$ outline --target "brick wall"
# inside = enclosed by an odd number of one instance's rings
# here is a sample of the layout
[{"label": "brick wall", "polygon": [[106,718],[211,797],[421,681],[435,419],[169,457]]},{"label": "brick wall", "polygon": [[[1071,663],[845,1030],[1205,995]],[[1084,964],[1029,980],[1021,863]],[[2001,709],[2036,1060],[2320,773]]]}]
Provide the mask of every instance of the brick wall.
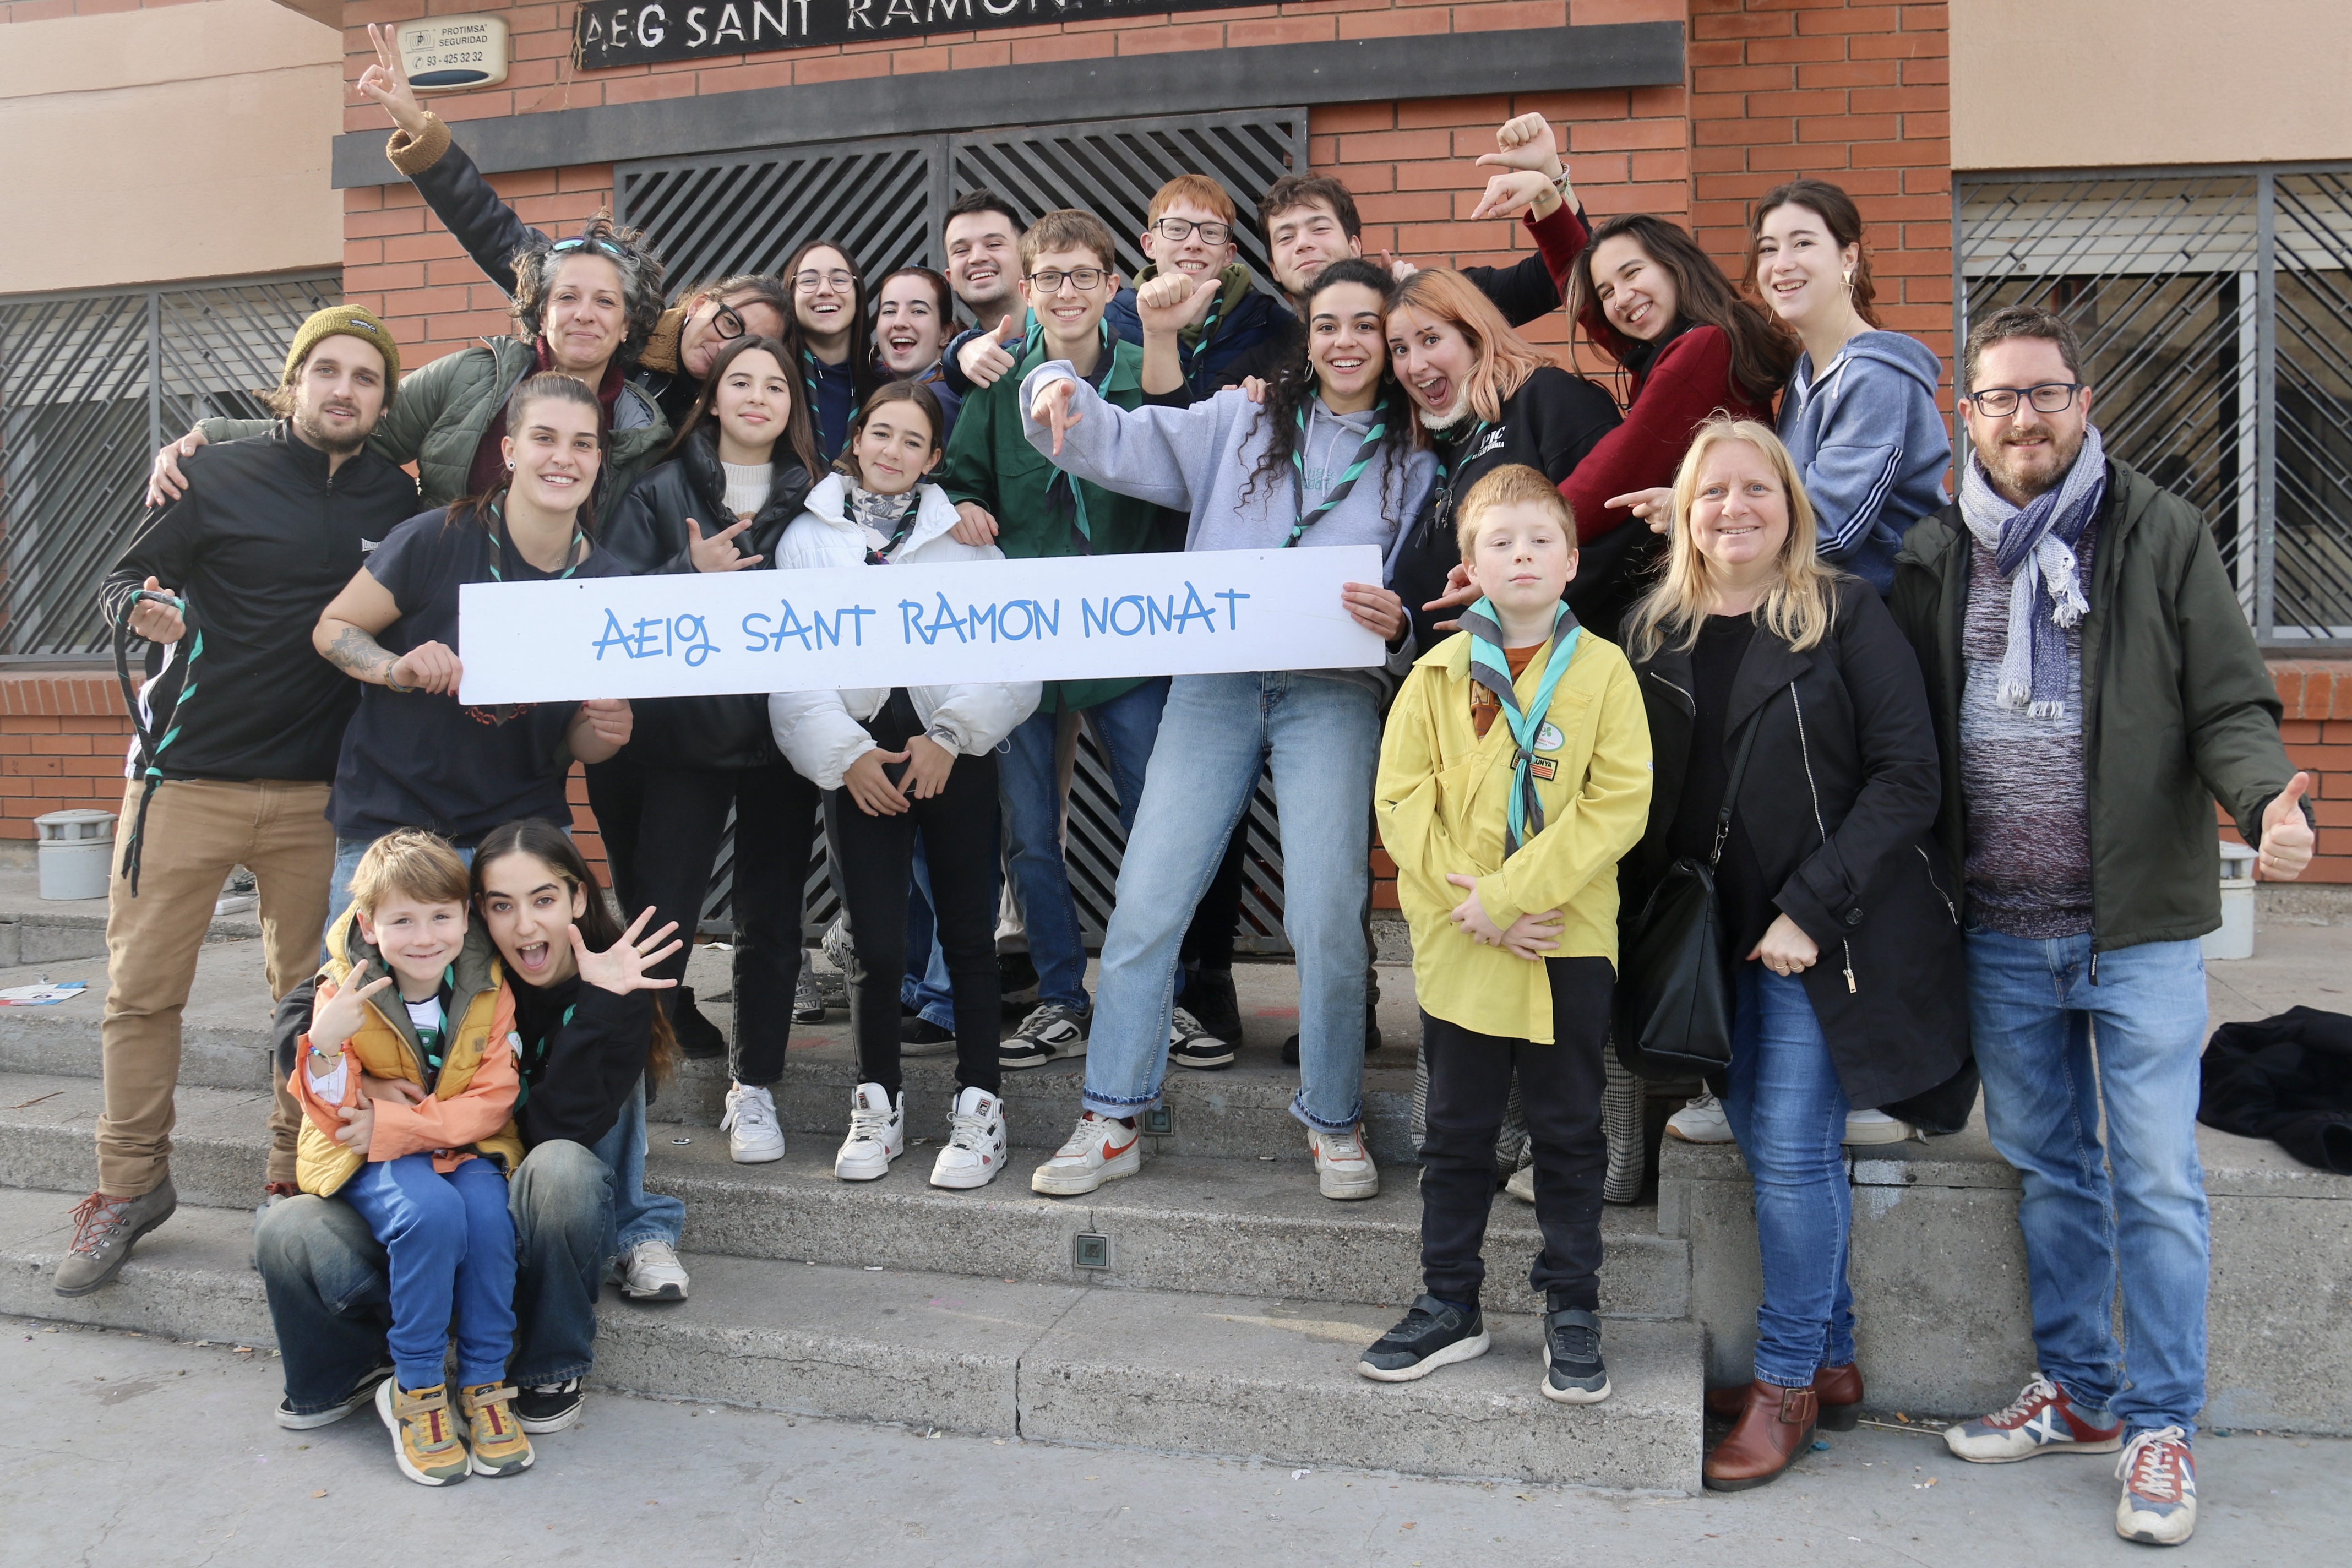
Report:
[{"label": "brick wall", "polygon": [[119,811],[122,798],[124,759],[131,731],[116,677],[110,672],[0,675],[0,838],[34,839],[33,818],[50,812],[79,807]]},{"label": "brick wall", "polygon": [[2329,883],[2352,883],[2352,660],[2273,660],[2270,665],[2283,704],[2282,733],[2294,764],[2315,775],[2310,800],[2317,826],[2317,858],[2304,879]]}]

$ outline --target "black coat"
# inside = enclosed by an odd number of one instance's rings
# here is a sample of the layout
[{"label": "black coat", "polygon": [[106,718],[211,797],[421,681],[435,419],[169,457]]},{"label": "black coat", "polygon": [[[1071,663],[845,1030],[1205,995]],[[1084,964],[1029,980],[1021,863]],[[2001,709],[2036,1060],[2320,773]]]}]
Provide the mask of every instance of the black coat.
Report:
[{"label": "black coat", "polygon": [[[689,436],[676,456],[643,475],[618,506],[599,542],[637,575],[692,573],[687,521],[692,518],[705,535],[733,524],[734,519],[724,504],[725,477],[718,456],[715,433],[708,424]],[[756,693],[646,700],[635,703],[631,751],[641,759],[667,767],[735,770],[782,763],[770,731],[766,698]],[[734,541],[738,555],[760,555],[759,570],[772,569],[782,533],[803,508],[813,479],[779,443],[770,496],[751,526]]]},{"label": "black coat", "polygon": [[2297,1160],[2318,1168],[2352,1175],[2352,1016],[2298,1006],[2263,1021],[2226,1024],[2214,1031],[2200,1060],[2201,1099],[2197,1119],[2210,1126],[2246,1137],[2272,1139]]},{"label": "black coat", "polygon": [[[1725,721],[1727,747],[1748,716],[1760,712],[1760,728],[1736,805],[1775,902],[1820,946],[1821,956],[1805,982],[1849,1101],[1858,1109],[1880,1108],[1945,1083],[1969,1058],[1962,939],[1952,880],[1932,832],[1942,788],[1936,739],[1918,663],[1874,590],[1859,579],[1840,579],[1835,626],[1821,644],[1799,653],[1759,624],[1735,679]],[[1655,785],[1645,838],[1621,866],[1621,907],[1631,920],[1674,859],[1669,844],[1692,742],[1695,710],[1691,655],[1667,647],[1636,664],[1652,733]]]}]

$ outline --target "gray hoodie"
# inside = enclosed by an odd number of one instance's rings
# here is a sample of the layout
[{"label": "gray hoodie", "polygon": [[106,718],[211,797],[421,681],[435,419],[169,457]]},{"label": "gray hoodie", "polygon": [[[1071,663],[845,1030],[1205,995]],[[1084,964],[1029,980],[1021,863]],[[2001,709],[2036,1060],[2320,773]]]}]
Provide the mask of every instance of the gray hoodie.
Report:
[{"label": "gray hoodie", "polygon": [[1799,358],[1783,395],[1777,428],[1800,469],[1814,510],[1822,558],[1869,581],[1885,595],[1891,590],[1895,553],[1912,523],[1947,504],[1943,478],[1951,458],[1948,426],[1937,396],[1942,363],[1925,344],[1899,331],[1868,331],[1850,340],[1825,371],[1816,375],[1808,354]]},{"label": "gray hoodie", "polygon": [[[1189,514],[1186,551],[1259,550],[1283,548],[1300,510],[1300,491],[1310,510],[1352,463],[1375,414],[1334,415],[1318,398],[1308,404],[1302,483],[1286,468],[1271,480],[1250,481],[1271,437],[1265,409],[1234,388],[1183,408],[1150,405],[1127,411],[1105,401],[1062,361],[1032,370],[1019,394],[1024,433],[1032,445],[1065,471],[1109,489]],[[1392,574],[1408,529],[1433,483],[1436,459],[1426,450],[1407,450],[1399,473],[1392,446],[1365,469],[1349,494],[1299,538],[1299,548],[1371,543],[1382,552],[1384,584]],[[1077,383],[1061,455],[1052,458],[1052,428],[1029,417],[1037,392],[1055,379]],[[1401,679],[1415,654],[1409,629],[1403,648],[1391,655],[1390,674]],[[1329,672],[1370,681],[1385,694],[1395,683],[1367,670]]]}]

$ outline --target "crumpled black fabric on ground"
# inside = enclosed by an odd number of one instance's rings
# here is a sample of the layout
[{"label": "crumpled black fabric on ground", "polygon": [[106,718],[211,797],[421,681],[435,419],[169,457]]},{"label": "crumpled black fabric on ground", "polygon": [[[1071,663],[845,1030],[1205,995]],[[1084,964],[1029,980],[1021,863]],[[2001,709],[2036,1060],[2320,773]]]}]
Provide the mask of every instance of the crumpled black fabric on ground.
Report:
[{"label": "crumpled black fabric on ground", "polygon": [[2300,1006],[2260,1022],[2228,1024],[2214,1031],[2201,1060],[2202,1090],[2198,1120],[2210,1127],[2244,1136],[2272,1139],[2301,1163],[2338,1173],[2352,1174],[2352,1016]]}]

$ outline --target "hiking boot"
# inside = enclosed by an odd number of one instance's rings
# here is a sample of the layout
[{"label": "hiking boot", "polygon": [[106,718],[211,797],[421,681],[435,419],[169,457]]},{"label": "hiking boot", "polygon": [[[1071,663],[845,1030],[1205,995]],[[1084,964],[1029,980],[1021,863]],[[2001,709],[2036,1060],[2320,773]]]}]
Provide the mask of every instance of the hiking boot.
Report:
[{"label": "hiking boot", "polygon": [[1666,1123],[1666,1132],[1680,1141],[1698,1144],[1720,1144],[1733,1142],[1733,1135],[1720,1102],[1711,1091],[1704,1090],[1670,1117]]},{"label": "hiking boot", "polygon": [[381,1419],[392,1435],[396,1459],[404,1475],[426,1486],[443,1486],[464,1480],[471,1466],[446,1397],[446,1383],[412,1392],[399,1387],[396,1375],[377,1385],[375,1404]]},{"label": "hiking boot", "polygon": [[927,1057],[951,1053],[955,1048],[955,1035],[951,1029],[940,1027],[918,1016],[901,1020],[901,1058]]},{"label": "hiking boot", "polygon": [[364,1374],[341,1400],[320,1411],[299,1413],[293,1410],[289,1397],[282,1398],[274,1413],[276,1423],[283,1428],[293,1430],[312,1430],[340,1422],[354,1411],[374,1402],[377,1385],[392,1375],[393,1368],[385,1363]]},{"label": "hiking boot", "polygon": [[1356,1369],[1368,1379],[1391,1383],[1419,1380],[1441,1367],[1482,1356],[1491,1347],[1491,1339],[1475,1307],[1466,1311],[1425,1294],[1417,1298],[1403,1319],[1363,1352]]},{"label": "hiking boot", "polygon": [[1135,1127],[1120,1120],[1102,1118],[1090,1111],[1082,1114],[1071,1136],[1051,1159],[1034,1169],[1031,1183],[1033,1191],[1045,1195],[1078,1195],[1095,1191],[1107,1181],[1136,1174],[1140,1169],[1140,1134]]},{"label": "hiking boot", "polygon": [[584,1400],[579,1377],[573,1377],[557,1383],[521,1387],[513,1405],[517,1423],[525,1433],[542,1434],[567,1429],[578,1420]]},{"label": "hiking boot", "polygon": [[1024,1020],[1013,1035],[1000,1046],[1000,1065],[1006,1068],[1036,1068],[1057,1058],[1083,1057],[1086,1053],[1091,1016],[1062,1004],[1044,1003],[1035,1007]]},{"label": "hiking boot", "polygon": [[938,1188],[966,1190],[987,1185],[1003,1168],[1007,1149],[1007,1134],[1000,1098],[979,1088],[963,1088],[951,1106],[950,1136],[936,1158],[929,1184]]},{"label": "hiking boot", "polygon": [[1237,1044],[1243,1039],[1243,1027],[1232,971],[1202,968],[1190,973],[1177,1003],[1198,1022],[1204,1031],[1223,1040]]},{"label": "hiking boot", "polygon": [[2185,1430],[2176,1426],[2137,1433],[2117,1458],[2116,1476],[2125,1482],[2116,1514],[2116,1531],[2124,1539],[2152,1544],[2180,1544],[2188,1540],[2195,1528],[2197,1502],[2193,1457]]},{"label": "hiking boot", "polygon": [[134,1198],[115,1198],[94,1192],[72,1211],[76,1228],[67,1254],[53,1274],[53,1289],[58,1296],[77,1297],[88,1294],[109,1283],[120,1270],[138,1239],[165,1222],[176,1209],[176,1189],[168,1173],[158,1186]]},{"label": "hiking boot", "polygon": [[461,1408],[467,1423],[472,1473],[495,1478],[517,1474],[530,1468],[534,1459],[532,1448],[511,1407],[518,1391],[510,1385],[486,1384],[465,1387],[460,1394]]},{"label": "hiking boot", "polygon": [[1946,1445],[1956,1457],[1976,1463],[2007,1463],[2053,1452],[2112,1453],[2122,1446],[2123,1425],[2105,1411],[2081,1407],[2054,1382],[2037,1373],[2011,1405],[1999,1412],[1945,1429]]},{"label": "hiking boot", "polygon": [[727,1039],[717,1026],[698,1010],[691,988],[681,986],[677,989],[671,1024],[680,1056],[688,1059],[714,1059],[723,1057],[727,1050]]},{"label": "hiking boot", "polygon": [[1181,1006],[1172,1011],[1168,1059],[1171,1065],[1199,1070],[1215,1070],[1232,1066],[1236,1057],[1235,1046],[1203,1027],[1200,1021]]},{"label": "hiking boot", "polygon": [[1594,1312],[1583,1309],[1556,1308],[1545,1313],[1545,1360],[1548,1371],[1540,1391],[1549,1400],[1570,1405],[1590,1405],[1608,1398],[1612,1389],[1601,1354],[1600,1321]]},{"label": "hiking boot", "polygon": [[1339,1202],[1375,1197],[1381,1189],[1378,1171],[1363,1142],[1361,1123],[1345,1132],[1308,1128],[1310,1150],[1322,1195]]}]

